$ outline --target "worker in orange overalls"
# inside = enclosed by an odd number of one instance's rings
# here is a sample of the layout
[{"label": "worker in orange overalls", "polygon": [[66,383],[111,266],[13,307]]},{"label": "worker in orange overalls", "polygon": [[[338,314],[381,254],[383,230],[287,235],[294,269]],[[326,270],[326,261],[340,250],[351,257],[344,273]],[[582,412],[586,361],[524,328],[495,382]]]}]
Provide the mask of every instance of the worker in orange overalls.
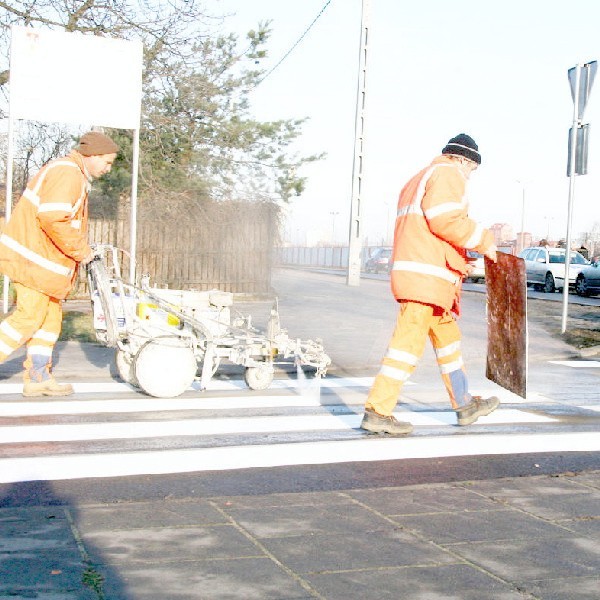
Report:
[{"label": "worker in orange overalls", "polygon": [[399,421],[392,414],[404,383],[412,373],[422,355],[428,336],[433,346],[440,371],[459,425],[468,425],[493,411],[499,404],[498,397],[484,398],[470,396],[462,359],[460,331],[453,314],[458,315],[462,278],[467,272],[466,249],[476,250],[496,262],[496,249],[493,234],[469,218],[465,193],[467,180],[482,162],[478,147],[471,137],[463,133],[449,140],[442,153],[408,182],[400,193],[395,231],[391,280],[392,291],[400,306],[391,342],[367,399],[361,427],[371,433],[406,434],[412,432],[412,424]]},{"label": "worker in orange overalls", "polygon": [[0,237],[0,272],[8,276],[13,282],[16,293],[16,308],[0,325],[0,363],[22,345],[27,343],[27,353],[24,365],[24,396],[65,396],[74,392],[71,384],[59,384],[52,375],[52,352],[60,333],[62,322],[62,301],[72,289],[76,276],[78,264],[86,264],[95,256],[87,240],[88,198],[91,181],[109,172],[120,148],[109,137],[97,131],[91,131],[81,137],[78,145],[68,156],[49,162],[28,183]]}]

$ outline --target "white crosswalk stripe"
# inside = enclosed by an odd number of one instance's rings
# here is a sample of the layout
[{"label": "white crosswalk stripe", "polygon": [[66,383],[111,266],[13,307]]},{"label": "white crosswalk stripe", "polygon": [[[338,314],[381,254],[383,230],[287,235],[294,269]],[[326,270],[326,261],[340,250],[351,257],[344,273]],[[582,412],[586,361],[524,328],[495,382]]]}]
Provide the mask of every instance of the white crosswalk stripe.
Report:
[{"label": "white crosswalk stripe", "polygon": [[[320,383],[284,379],[275,381],[270,393],[240,392],[245,386],[242,381],[215,381],[208,392],[195,392],[173,399],[150,398],[121,383],[75,384],[75,396],[55,399],[10,399],[5,395],[0,405],[0,483],[42,479],[46,480],[219,470],[260,467],[483,454],[600,450],[600,436],[595,432],[564,431],[554,435],[548,428],[561,423],[558,416],[519,404],[509,392],[502,393],[502,406],[490,415],[480,418],[474,435],[461,435],[465,430],[457,427],[454,412],[439,405],[401,404],[395,414],[401,420],[411,422],[415,428],[414,436],[399,438],[366,435],[359,429],[364,401],[373,377],[349,378],[326,378]],[[580,406],[581,411],[600,411],[600,406]],[[485,426],[498,426],[496,432]]]},{"label": "white crosswalk stripe", "polygon": [[568,361],[549,361],[551,364],[555,364],[577,369],[580,368],[600,368],[600,361],[586,360],[570,360]]}]

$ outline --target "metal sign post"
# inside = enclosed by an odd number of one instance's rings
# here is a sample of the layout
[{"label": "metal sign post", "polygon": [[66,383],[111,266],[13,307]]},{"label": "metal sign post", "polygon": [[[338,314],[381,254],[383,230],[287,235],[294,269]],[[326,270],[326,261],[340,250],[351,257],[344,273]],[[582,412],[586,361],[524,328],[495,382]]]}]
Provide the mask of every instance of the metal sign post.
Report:
[{"label": "metal sign post", "polygon": [[595,76],[598,62],[594,61],[589,63],[579,64],[569,70],[568,74],[574,106],[573,115],[573,123],[570,131],[568,161],[569,190],[565,261],[565,272],[563,290],[563,303],[561,333],[565,333],[566,329],[568,306],[569,280],[571,252],[571,233],[575,180],[575,175],[583,175],[587,173],[587,125],[582,124],[583,115]]}]

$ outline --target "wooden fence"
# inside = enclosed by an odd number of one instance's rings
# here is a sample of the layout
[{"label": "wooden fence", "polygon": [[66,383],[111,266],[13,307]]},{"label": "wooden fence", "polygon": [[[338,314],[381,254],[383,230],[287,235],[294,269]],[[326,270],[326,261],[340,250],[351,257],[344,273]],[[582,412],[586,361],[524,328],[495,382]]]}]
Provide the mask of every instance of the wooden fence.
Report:
[{"label": "wooden fence", "polygon": [[[204,219],[192,221],[184,216],[177,222],[140,221],[137,225],[137,275],[149,273],[152,285],[177,289],[207,290],[216,288],[237,293],[262,294],[271,292],[271,274],[273,250],[277,240],[278,222],[277,208],[267,204],[225,203],[215,205],[215,214]],[[128,252],[130,240],[129,222],[122,220],[89,219],[89,240],[96,243],[109,243]],[[124,277],[128,279],[128,258],[123,258]],[[82,291],[83,281],[77,288]]]}]

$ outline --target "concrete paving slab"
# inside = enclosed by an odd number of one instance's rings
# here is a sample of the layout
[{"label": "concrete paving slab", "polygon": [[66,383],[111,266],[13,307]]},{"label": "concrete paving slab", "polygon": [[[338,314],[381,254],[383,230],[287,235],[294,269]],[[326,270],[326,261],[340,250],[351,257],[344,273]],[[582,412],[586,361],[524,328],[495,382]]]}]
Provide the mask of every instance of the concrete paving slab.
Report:
[{"label": "concrete paving slab", "polygon": [[304,587],[301,580],[288,573],[266,557],[262,558],[242,558],[235,560],[216,560],[198,561],[188,560],[165,564],[161,563],[121,564],[114,571],[103,573],[105,577],[103,589],[106,598],[113,600],[192,600],[313,600],[316,596]]},{"label": "concrete paving slab", "polygon": [[385,568],[410,565],[442,565],[459,562],[453,556],[432,544],[418,540],[414,537],[388,524],[387,530],[366,531],[349,535],[337,535],[329,533],[268,539],[262,541],[266,548],[275,556],[294,571],[302,574],[363,569]]},{"label": "concrete paving slab", "polygon": [[552,580],[559,574],[563,577],[594,577],[600,569],[600,547],[595,540],[583,537],[571,536],[572,537],[545,538],[537,540],[505,540],[501,542],[467,543],[452,546],[452,551],[506,581],[518,582]]},{"label": "concrete paving slab", "polygon": [[0,598],[45,598],[49,600],[97,599],[97,595],[83,585],[83,576],[87,566],[84,555],[73,536],[70,522],[63,507],[31,507],[14,509],[0,509]]},{"label": "concrete paving slab", "polygon": [[555,579],[538,582],[518,582],[518,586],[537,597],[546,600],[597,600],[600,595],[600,576],[586,577],[568,578],[562,577]]},{"label": "concrete paving slab", "polygon": [[351,598],[375,598],[379,600],[397,600],[407,598],[414,600],[479,600],[492,598],[496,600],[523,600],[523,595],[512,585],[501,581],[473,567],[462,564],[433,567],[424,566],[389,569],[379,569],[348,571],[310,575],[306,577],[322,596],[330,600],[347,600]]},{"label": "concrete paving slab", "polygon": [[541,518],[555,521],[559,521],[573,519],[600,519],[600,491],[587,493],[579,492],[552,497],[545,496],[511,499],[510,504],[522,510]]},{"label": "concrete paving slab", "polygon": [[260,539],[322,534],[346,534],[351,533],[362,534],[368,531],[384,530],[389,528],[389,523],[385,520],[379,518],[367,509],[353,504],[336,504],[313,506],[293,506],[273,507],[262,509],[235,509],[226,511],[237,523],[252,535]]},{"label": "concrete paving slab", "polygon": [[512,499],[521,497],[526,498],[534,496],[551,496],[555,498],[564,495],[569,495],[579,492],[584,494],[593,491],[588,488],[592,487],[583,478],[584,474],[571,476],[565,475],[554,477],[541,476],[524,479],[515,478],[492,479],[462,483],[473,491],[496,499],[500,501],[508,501]]},{"label": "concrete paving slab", "polygon": [[560,523],[563,527],[567,528],[571,531],[596,539],[598,544],[600,545],[600,518],[584,518],[575,519],[561,520]]},{"label": "concrete paving slab", "polygon": [[595,472],[587,472],[576,474],[569,478],[581,485],[584,485],[592,487],[596,489],[600,489],[600,470]]},{"label": "concrete paving slab", "polygon": [[173,563],[180,560],[186,561],[204,559],[226,559],[246,557],[255,557],[262,554],[253,543],[236,529],[229,525],[217,525],[206,527],[194,527],[176,528],[168,527],[156,528],[150,527],[134,530],[108,530],[82,534],[82,539],[92,562],[119,565],[127,563],[162,561]]},{"label": "concrete paving slab", "polygon": [[70,524],[64,511],[61,507],[49,508],[30,507],[17,509],[0,509],[0,552],[33,551],[46,551],[56,549],[62,549],[71,545],[75,550]]},{"label": "concrete paving slab", "polygon": [[424,538],[439,544],[448,544],[465,541],[478,542],[494,540],[501,541],[505,540],[532,539],[548,538],[553,539],[570,535],[570,532],[560,527],[537,518],[529,516],[514,510],[493,510],[491,511],[467,511],[452,513],[442,513],[417,516],[393,516],[393,520],[405,528]]},{"label": "concrete paving slab", "polygon": [[58,598],[97,599],[97,596],[84,586],[83,577],[86,567],[77,551],[61,549],[45,550],[5,552],[0,553],[0,598],[7,597],[13,599],[15,595],[28,598],[50,597],[52,593]]},{"label": "concrete paving slab", "polygon": [[600,491],[588,485],[579,484],[577,478],[563,477],[556,478],[542,478],[526,482],[520,480],[504,481],[484,481],[471,484],[470,489],[489,495],[506,504],[543,519],[555,521],[574,519],[600,519]]},{"label": "concrete paving slab", "polygon": [[423,494],[420,486],[371,490],[354,490],[348,493],[353,498],[386,515],[416,515],[424,513],[472,511],[481,510],[494,510],[499,508],[498,504],[491,499],[477,494],[470,490],[463,487],[439,486],[431,485],[427,495]]},{"label": "concrete paving slab", "polygon": [[208,502],[197,499],[162,501],[135,502],[109,505],[85,506],[77,510],[76,525],[81,532],[89,533],[99,531],[134,529],[200,525],[225,523],[225,517]]},{"label": "concrete paving slab", "polygon": [[354,502],[347,495],[339,492],[327,492],[316,492],[282,493],[253,496],[232,496],[212,498],[211,502],[225,510],[232,511],[238,509],[260,509],[272,507],[317,506],[336,504],[342,505]]}]

